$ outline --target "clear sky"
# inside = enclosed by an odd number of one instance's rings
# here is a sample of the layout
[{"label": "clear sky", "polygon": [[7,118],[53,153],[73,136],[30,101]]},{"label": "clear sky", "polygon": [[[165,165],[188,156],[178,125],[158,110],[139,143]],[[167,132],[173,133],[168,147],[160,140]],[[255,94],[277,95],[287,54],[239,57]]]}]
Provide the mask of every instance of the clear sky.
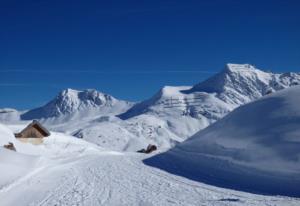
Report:
[{"label": "clear sky", "polygon": [[291,71],[300,72],[300,0],[179,0],[116,1],[62,0],[0,0],[0,108],[9,107],[20,109],[26,109],[38,106],[45,103],[51,99],[61,90],[65,88],[83,89],[92,88],[111,94],[117,98],[136,101],[151,97],[161,87],[165,85],[192,85],[205,79],[223,68],[226,63],[251,63],[262,69],[280,72]]}]

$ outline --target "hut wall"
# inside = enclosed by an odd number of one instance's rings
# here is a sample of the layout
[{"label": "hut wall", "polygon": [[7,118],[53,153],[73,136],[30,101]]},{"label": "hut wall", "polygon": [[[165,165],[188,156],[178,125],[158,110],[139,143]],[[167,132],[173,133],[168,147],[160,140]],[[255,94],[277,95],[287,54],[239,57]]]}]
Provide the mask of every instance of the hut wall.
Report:
[{"label": "hut wall", "polygon": [[43,138],[16,138],[20,141],[26,143],[30,143],[36,145],[41,144],[43,142]]}]

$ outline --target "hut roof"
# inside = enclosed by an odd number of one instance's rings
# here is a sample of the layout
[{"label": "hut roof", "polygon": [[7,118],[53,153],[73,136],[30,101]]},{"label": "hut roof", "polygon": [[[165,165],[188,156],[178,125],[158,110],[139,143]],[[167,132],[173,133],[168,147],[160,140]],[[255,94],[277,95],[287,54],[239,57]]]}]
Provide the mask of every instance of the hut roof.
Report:
[{"label": "hut roof", "polygon": [[18,134],[20,134],[24,132],[28,129],[32,127],[33,127],[39,131],[39,132],[45,136],[45,137],[50,136],[50,132],[36,120],[33,120],[32,123],[31,123]]}]

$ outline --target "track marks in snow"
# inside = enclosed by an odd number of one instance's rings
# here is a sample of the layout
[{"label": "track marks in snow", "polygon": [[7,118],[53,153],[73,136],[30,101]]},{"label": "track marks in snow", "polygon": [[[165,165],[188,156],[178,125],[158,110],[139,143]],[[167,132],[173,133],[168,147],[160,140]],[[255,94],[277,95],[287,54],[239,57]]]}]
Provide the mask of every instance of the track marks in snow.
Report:
[{"label": "track marks in snow", "polygon": [[53,165],[26,178],[26,181],[16,185],[12,185],[10,189],[0,193],[1,205],[17,205],[21,199],[23,205],[38,206],[85,205],[89,206],[110,205],[139,205],[143,206],[164,205],[183,205],[181,206],[203,205],[298,205],[300,201],[296,199],[281,197],[273,197],[256,195],[214,187],[188,180],[179,176],[175,176],[161,170],[144,165],[142,162],[144,155],[128,153],[124,155],[107,154],[95,154],[82,156],[77,159],[74,156],[74,161],[57,165]]}]

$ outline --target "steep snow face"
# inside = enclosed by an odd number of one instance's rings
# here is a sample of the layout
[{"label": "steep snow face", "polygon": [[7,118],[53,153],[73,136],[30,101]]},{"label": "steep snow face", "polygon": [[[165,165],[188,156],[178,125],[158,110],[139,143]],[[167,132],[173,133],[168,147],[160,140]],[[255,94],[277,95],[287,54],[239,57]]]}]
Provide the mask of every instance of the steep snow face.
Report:
[{"label": "steep snow face", "polygon": [[[300,110],[299,106],[300,100],[300,86],[296,86],[291,88],[266,96],[258,100],[240,107],[225,117],[214,124],[199,132],[187,140],[166,153],[152,159],[148,160],[148,163],[165,169],[172,172],[180,171],[181,174],[190,178],[216,184],[227,187],[239,187],[247,190],[278,194],[292,195],[300,196],[300,176]],[[174,164],[174,168],[166,166],[170,160]],[[206,177],[206,173],[211,175]]]},{"label": "steep snow face", "polygon": [[66,89],[61,92],[56,98],[48,103],[44,106],[36,109],[31,110],[21,115],[21,119],[25,120],[34,119],[49,118],[72,115],[72,114],[83,111],[83,113],[90,110],[94,112],[120,112],[129,108],[133,104],[128,102],[115,99],[115,98],[109,95],[90,89],[82,91],[79,91],[71,89]]}]

